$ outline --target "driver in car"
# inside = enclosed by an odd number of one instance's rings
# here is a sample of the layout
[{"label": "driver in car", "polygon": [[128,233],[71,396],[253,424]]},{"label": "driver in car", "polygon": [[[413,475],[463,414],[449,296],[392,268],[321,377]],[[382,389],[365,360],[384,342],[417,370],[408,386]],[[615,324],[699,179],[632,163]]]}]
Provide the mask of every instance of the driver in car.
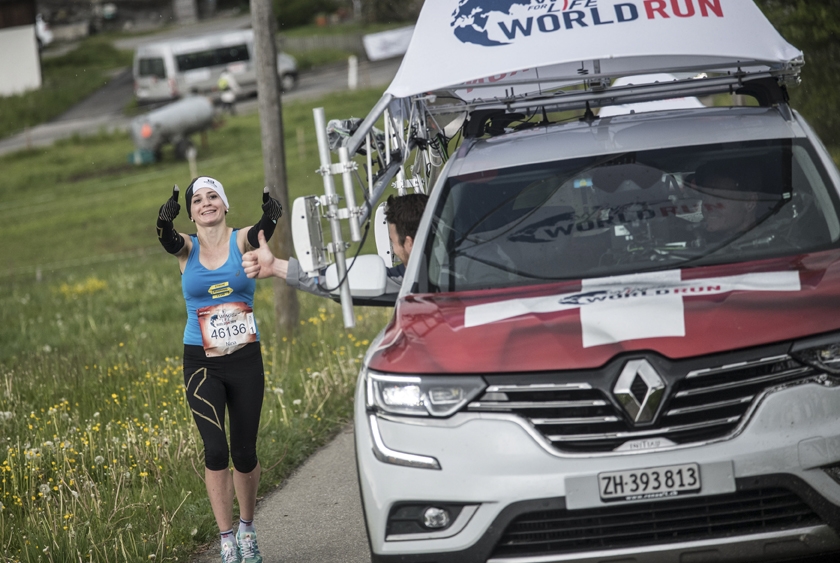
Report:
[{"label": "driver in car", "polygon": [[694,187],[701,194],[703,221],[710,240],[723,240],[747,231],[755,225],[758,196],[757,176],[744,169],[737,169],[733,166],[704,165],[697,169],[694,180]]}]

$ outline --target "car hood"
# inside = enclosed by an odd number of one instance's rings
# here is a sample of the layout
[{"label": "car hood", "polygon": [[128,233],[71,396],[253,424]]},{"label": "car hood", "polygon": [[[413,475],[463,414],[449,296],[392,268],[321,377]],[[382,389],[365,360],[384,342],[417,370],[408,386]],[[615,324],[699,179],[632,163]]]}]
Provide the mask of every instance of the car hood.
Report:
[{"label": "car hood", "polygon": [[779,342],[840,329],[840,318],[836,306],[840,297],[840,250],[776,259],[535,286],[441,294],[411,294],[398,300],[392,320],[369,354],[368,365],[373,370],[395,373],[434,374],[526,372],[599,367],[620,353],[647,350],[678,359]]}]

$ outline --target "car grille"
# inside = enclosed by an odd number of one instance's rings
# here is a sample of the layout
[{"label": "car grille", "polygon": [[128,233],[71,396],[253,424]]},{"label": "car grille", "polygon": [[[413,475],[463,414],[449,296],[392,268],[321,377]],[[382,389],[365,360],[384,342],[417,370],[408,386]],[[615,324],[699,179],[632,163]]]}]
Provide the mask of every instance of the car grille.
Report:
[{"label": "car grille", "polygon": [[732,494],[699,497],[695,496],[671,500],[582,510],[556,510],[533,512],[520,515],[508,525],[496,546],[492,557],[520,557],[597,550],[629,548],[644,545],[655,545],[781,531],[819,525],[824,522],[797,495],[782,487],[740,491]]},{"label": "car grille", "polygon": [[527,385],[490,385],[482,397],[467,406],[470,411],[511,413],[524,417],[560,451],[577,453],[604,452],[611,451],[631,440],[665,438],[676,444],[687,444],[725,437],[734,431],[754,400],[764,391],[774,386],[806,378],[814,373],[812,368],[803,366],[785,354],[758,360],[692,371],[680,376],[655,423],[641,428],[634,427],[621,408],[606,392],[587,383],[546,383]]}]

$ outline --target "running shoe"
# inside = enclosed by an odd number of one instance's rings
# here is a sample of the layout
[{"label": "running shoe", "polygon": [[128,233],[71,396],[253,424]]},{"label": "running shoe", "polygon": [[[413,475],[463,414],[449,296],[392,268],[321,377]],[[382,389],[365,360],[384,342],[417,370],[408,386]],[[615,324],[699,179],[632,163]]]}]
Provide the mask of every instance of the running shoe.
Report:
[{"label": "running shoe", "polygon": [[237,532],[237,540],[239,548],[239,553],[242,563],[262,563],[263,559],[258,548],[256,537],[256,532]]},{"label": "running shoe", "polygon": [[234,542],[226,541],[221,543],[221,559],[222,563],[241,563],[241,559],[236,545]]}]

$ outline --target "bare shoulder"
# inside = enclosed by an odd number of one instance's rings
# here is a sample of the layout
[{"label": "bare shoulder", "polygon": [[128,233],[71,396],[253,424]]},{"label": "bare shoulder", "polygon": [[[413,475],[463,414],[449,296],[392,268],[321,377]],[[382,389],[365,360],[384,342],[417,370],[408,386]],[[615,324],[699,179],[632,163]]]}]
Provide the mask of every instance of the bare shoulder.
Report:
[{"label": "bare shoulder", "polygon": [[252,227],[248,226],[240,229],[237,232],[237,245],[241,253],[248,252],[255,249],[249,244],[247,236]]}]

